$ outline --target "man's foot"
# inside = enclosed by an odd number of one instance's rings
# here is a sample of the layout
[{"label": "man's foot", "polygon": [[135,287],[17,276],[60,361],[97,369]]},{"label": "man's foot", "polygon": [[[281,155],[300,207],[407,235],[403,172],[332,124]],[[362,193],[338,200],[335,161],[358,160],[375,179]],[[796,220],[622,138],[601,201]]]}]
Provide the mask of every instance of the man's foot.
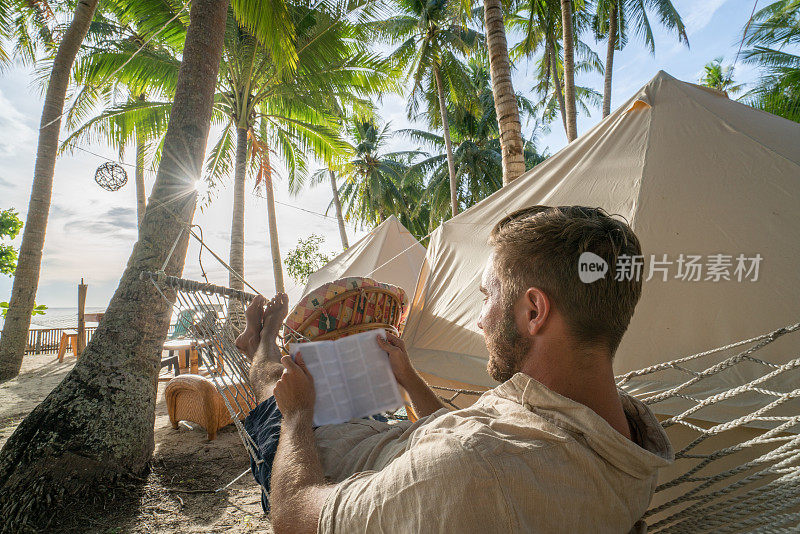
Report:
[{"label": "man's foot", "polygon": [[262,402],[271,396],[276,383],[280,378],[284,368],[280,361],[282,355],[277,344],[277,336],[288,311],[288,298],[286,294],[280,293],[268,302],[261,313],[259,321],[261,328],[257,336],[250,337],[250,344],[257,338],[257,348],[253,353],[250,371],[250,380],[258,402]]},{"label": "man's foot", "polygon": [[245,313],[246,323],[246,328],[237,338],[234,345],[242,352],[251,359],[253,358],[260,342],[264,309],[266,298],[261,295],[257,295],[248,307]]},{"label": "man's foot", "polygon": [[265,306],[262,316],[262,326],[259,336],[258,350],[263,351],[268,360],[279,363],[282,355],[277,344],[277,337],[284,320],[288,312],[288,296],[284,293],[279,293],[271,300]]}]

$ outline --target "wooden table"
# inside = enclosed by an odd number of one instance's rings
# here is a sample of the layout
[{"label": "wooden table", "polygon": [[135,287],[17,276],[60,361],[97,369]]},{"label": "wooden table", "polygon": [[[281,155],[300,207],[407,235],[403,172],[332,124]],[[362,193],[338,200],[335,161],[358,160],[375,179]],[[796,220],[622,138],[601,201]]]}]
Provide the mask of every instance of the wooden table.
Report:
[{"label": "wooden table", "polygon": [[169,351],[171,357],[176,350],[178,354],[179,367],[182,371],[185,370],[193,374],[199,374],[199,365],[198,348],[205,344],[205,340],[199,339],[188,338],[184,339],[167,340],[161,349]]},{"label": "wooden table", "polygon": [[77,343],[78,337],[78,332],[74,330],[65,330],[62,334],[59,345],[58,354],[58,361],[62,362],[68,346],[71,346],[73,353],[77,358],[79,356]]}]

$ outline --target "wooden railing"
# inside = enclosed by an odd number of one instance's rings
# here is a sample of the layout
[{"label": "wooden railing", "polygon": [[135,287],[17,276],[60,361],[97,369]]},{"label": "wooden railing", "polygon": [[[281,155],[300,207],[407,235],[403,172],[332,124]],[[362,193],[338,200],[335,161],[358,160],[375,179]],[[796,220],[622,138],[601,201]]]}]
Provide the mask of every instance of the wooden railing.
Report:
[{"label": "wooden railing", "polygon": [[[25,350],[25,354],[40,354],[57,353],[62,335],[66,331],[76,332],[77,328],[52,328],[48,329],[33,329],[29,330],[27,345]],[[86,327],[87,344],[89,342],[97,327]],[[175,325],[171,324],[168,331],[168,336],[174,332]]]},{"label": "wooden railing", "polygon": [[[29,330],[28,340],[27,345],[25,350],[25,354],[38,354],[57,353],[63,332],[77,332],[76,328],[51,328],[49,329],[33,329]],[[91,338],[97,327],[86,327],[87,343]]]}]

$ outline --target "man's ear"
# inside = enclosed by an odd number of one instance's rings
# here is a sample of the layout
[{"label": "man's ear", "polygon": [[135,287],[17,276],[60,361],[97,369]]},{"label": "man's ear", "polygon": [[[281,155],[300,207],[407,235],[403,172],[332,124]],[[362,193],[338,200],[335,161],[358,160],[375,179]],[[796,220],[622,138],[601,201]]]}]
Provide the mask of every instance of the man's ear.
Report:
[{"label": "man's ear", "polygon": [[549,317],[551,306],[550,298],[540,289],[535,287],[530,287],[525,293],[523,301],[523,308],[525,315],[526,331],[531,336],[538,334]]}]

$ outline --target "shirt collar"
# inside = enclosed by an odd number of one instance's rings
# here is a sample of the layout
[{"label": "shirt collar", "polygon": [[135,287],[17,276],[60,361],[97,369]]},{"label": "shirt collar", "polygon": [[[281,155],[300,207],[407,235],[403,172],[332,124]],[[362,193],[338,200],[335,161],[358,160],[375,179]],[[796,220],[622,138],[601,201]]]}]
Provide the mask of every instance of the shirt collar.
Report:
[{"label": "shirt collar", "polygon": [[639,478],[650,476],[659,468],[669,465],[674,459],[674,452],[665,431],[649,408],[636,399],[618,390],[629,422],[636,426],[643,442],[641,447],[616,431],[609,423],[588,407],[554,392],[536,380],[523,373],[517,373],[508,380],[495,388],[490,394],[516,402],[559,427],[584,440],[587,445],[607,461],[626,473]]}]

